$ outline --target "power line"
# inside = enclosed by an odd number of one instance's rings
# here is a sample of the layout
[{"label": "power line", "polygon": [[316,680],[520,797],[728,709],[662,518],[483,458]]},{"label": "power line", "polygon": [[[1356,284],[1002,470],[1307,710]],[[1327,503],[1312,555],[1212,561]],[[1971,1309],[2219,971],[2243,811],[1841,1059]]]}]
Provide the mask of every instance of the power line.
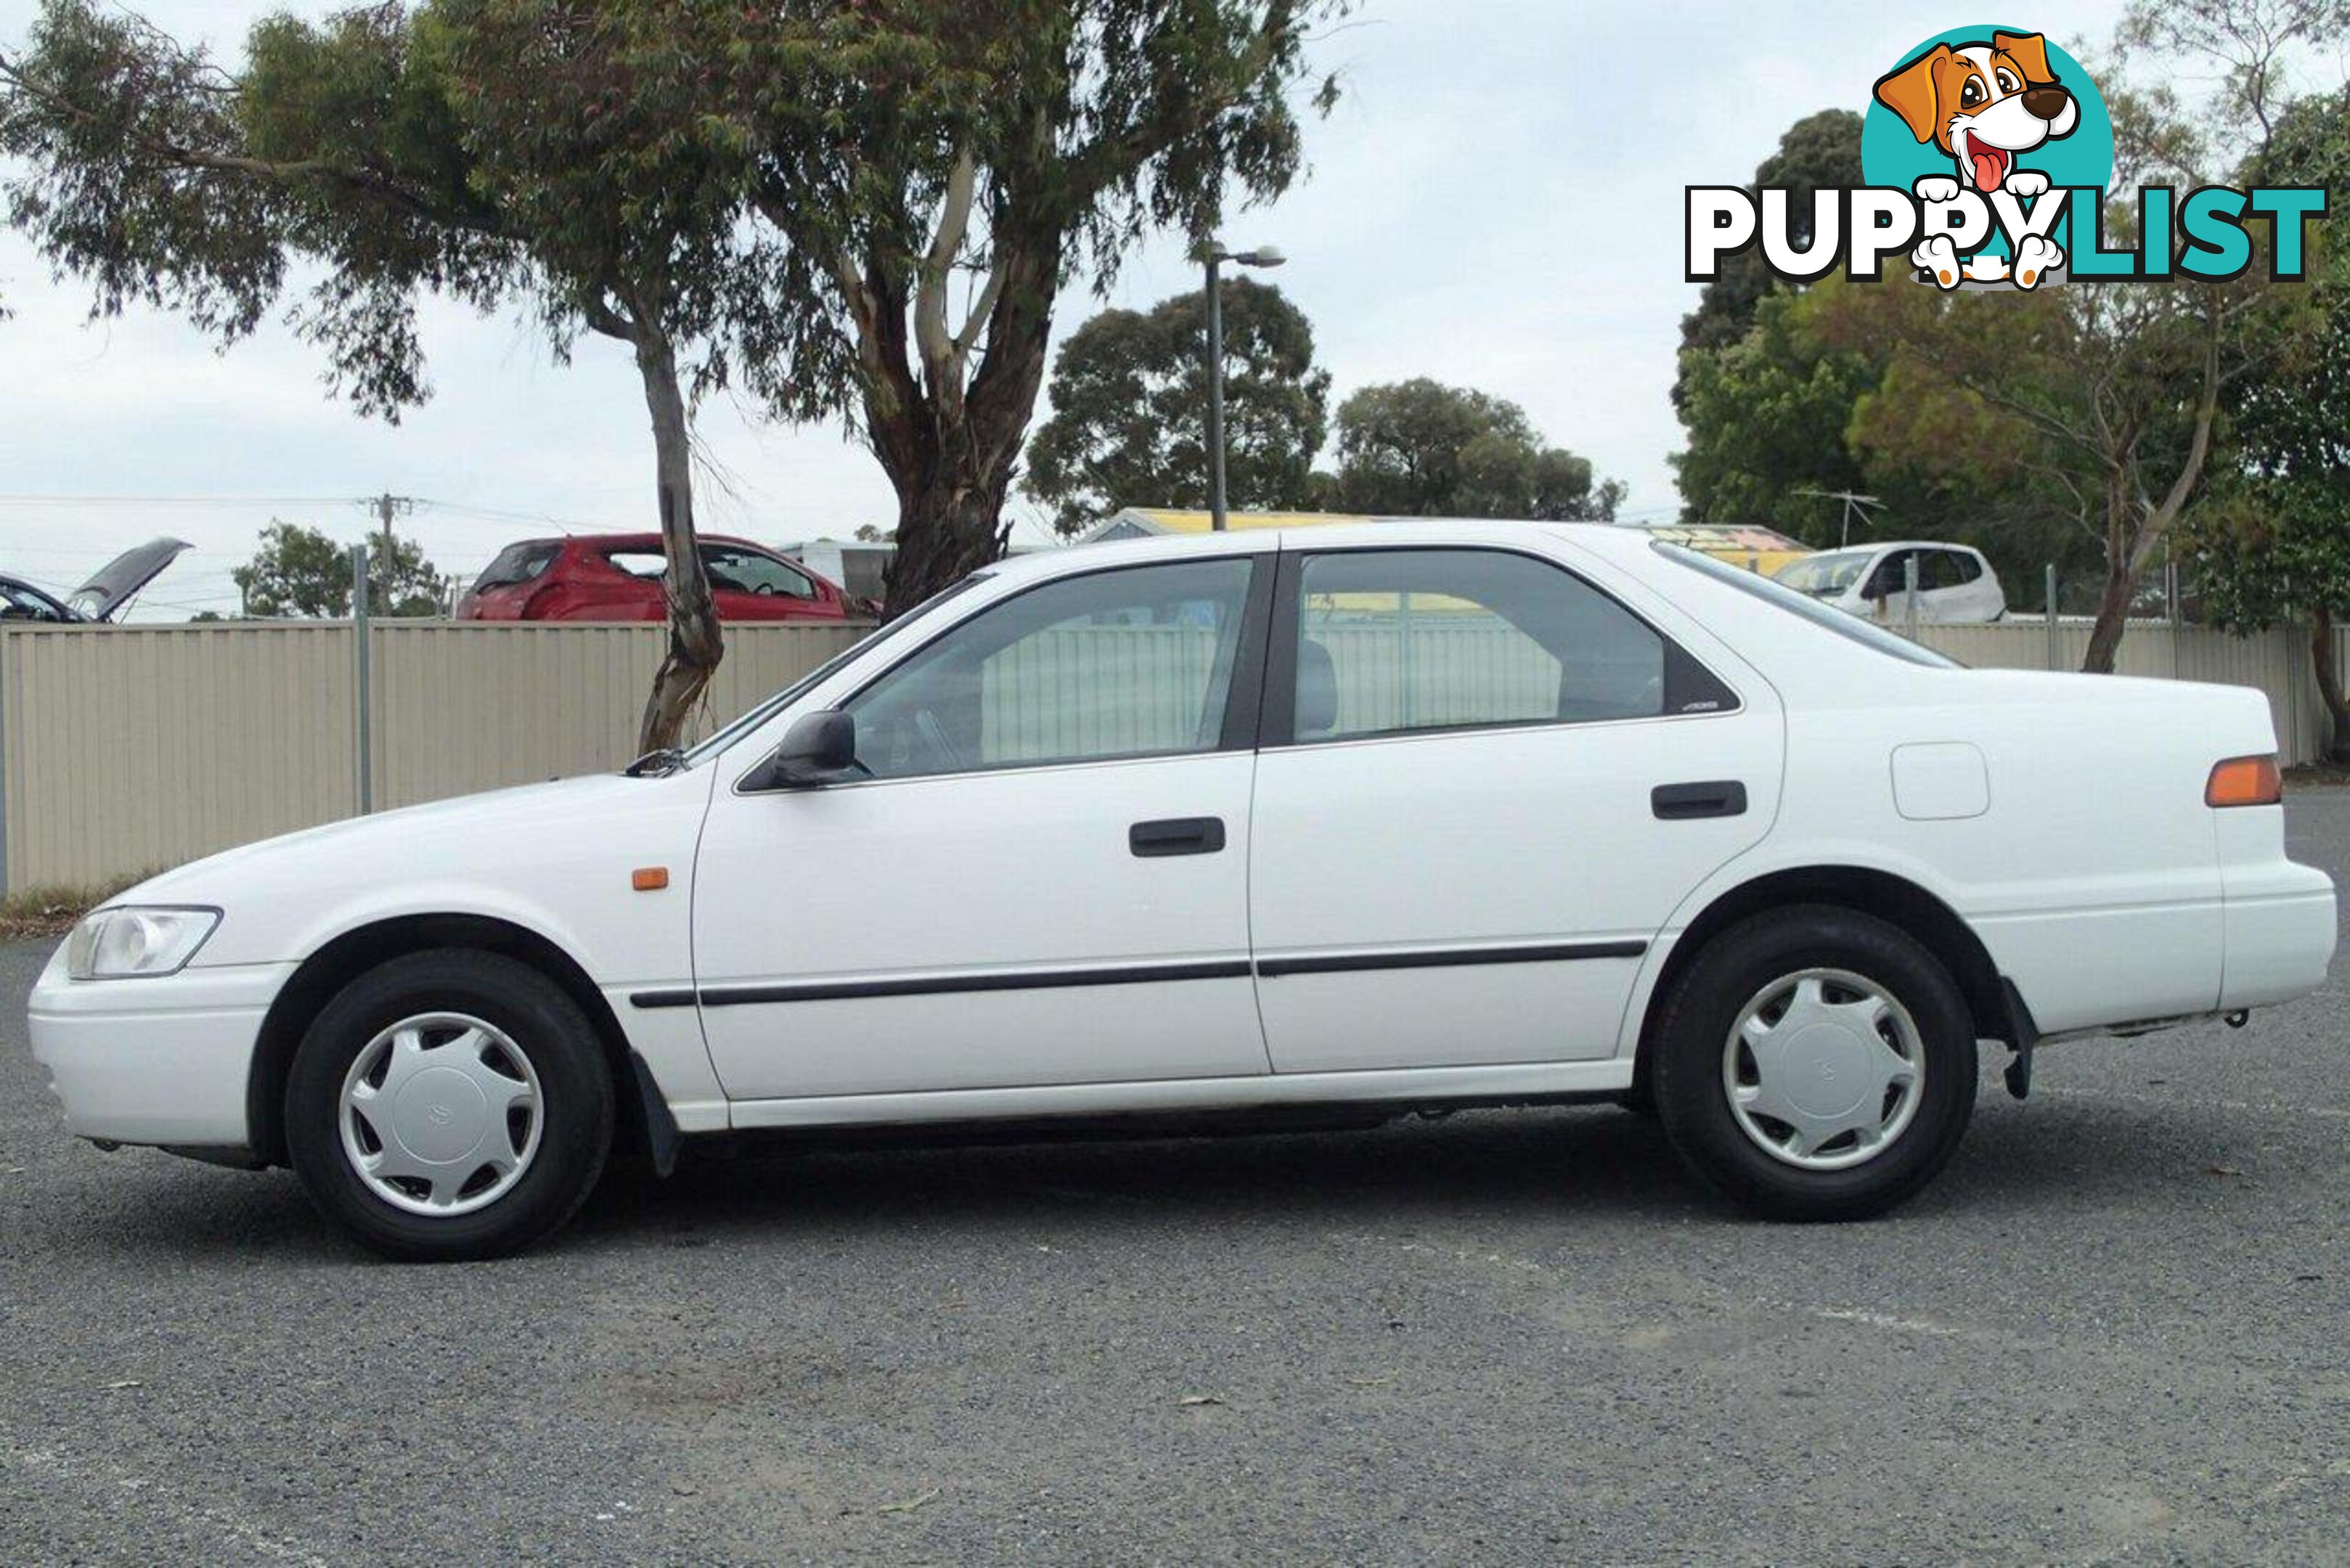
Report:
[{"label": "power line", "polygon": [[0,493],[0,504],[14,505],[140,506],[164,505],[188,505],[248,507],[278,505],[334,506],[372,504],[373,497],[335,496],[262,496],[107,495]]},{"label": "power line", "polygon": [[[92,494],[0,493],[0,505],[108,506],[134,507],[161,506],[199,506],[234,508],[281,506],[357,506],[380,509],[384,495],[255,495]],[[612,524],[562,518],[550,514],[513,511],[428,497],[395,496],[390,498],[409,508],[421,507],[477,519],[546,524],[567,530],[595,532],[608,529]]]},{"label": "power line", "polygon": [[608,524],[591,523],[562,518],[546,514],[531,514],[421,498],[416,504],[427,508],[489,520],[526,523],[551,525],[565,531],[603,532],[611,527]]}]

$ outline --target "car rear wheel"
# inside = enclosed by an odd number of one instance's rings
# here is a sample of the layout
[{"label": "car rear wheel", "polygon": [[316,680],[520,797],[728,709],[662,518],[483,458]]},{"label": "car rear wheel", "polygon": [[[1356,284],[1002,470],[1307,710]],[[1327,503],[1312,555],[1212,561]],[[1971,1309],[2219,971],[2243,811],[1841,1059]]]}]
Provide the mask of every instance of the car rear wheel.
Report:
[{"label": "car rear wheel", "polygon": [[1673,987],[1655,1037],[1650,1079],[1659,1117],[1674,1147],[1698,1172],[1748,1207],[1772,1218],[1803,1220],[1858,1219],[1886,1211],[1918,1190],[1948,1162],[1970,1118],[1978,1077],[1972,1018],[1954,981],[1934,956],[1899,929],[1852,910],[1806,905],[1752,917],[1709,942]]},{"label": "car rear wheel", "polygon": [[305,1035],[287,1079],[286,1111],[289,1158],[317,1206],[365,1245],[389,1257],[416,1261],[479,1259],[514,1251],[542,1238],[570,1218],[593,1187],[613,1140],[614,1091],[596,1032],[569,996],[537,970],[497,954],[444,949],[397,958],[358,978],[328,1004]]}]

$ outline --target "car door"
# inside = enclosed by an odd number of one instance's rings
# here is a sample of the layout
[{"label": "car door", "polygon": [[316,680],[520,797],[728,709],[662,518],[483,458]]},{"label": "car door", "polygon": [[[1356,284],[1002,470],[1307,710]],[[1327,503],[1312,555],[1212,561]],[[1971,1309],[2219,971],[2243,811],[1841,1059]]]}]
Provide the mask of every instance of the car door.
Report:
[{"label": "car door", "polygon": [[1643,954],[1675,907],[1714,869],[1761,837],[1775,807],[1783,742],[1776,698],[1755,677],[1733,685],[1652,624],[1551,556],[1514,548],[1448,546],[1284,553],[1275,600],[1251,850],[1252,916],[1261,1015],[1276,1073],[1544,1062],[1610,1056]]},{"label": "car door", "polygon": [[662,583],[667,559],[658,540],[581,549],[562,572],[562,618],[591,621],[654,620],[665,618],[666,607]]},{"label": "car door", "polygon": [[[1907,613],[1908,574],[1909,564],[1918,560],[1919,553],[1912,548],[1887,551],[1872,567],[1862,593],[1873,616],[1880,620],[1903,618]],[[1922,562],[1919,562],[1919,589],[1926,587]]]},{"label": "car door", "polygon": [[1934,619],[1947,623],[1995,621],[2005,609],[2004,596],[1985,559],[1977,552],[1966,549],[1948,549],[1937,553],[1941,558],[1937,568],[1938,586],[1942,589]]},{"label": "car door", "polygon": [[697,987],[711,1055],[730,1099],[755,1099],[1262,1075],[1268,1070],[1248,964],[1246,854],[1271,555],[1235,553],[1212,558],[1120,566],[1054,578],[996,601],[921,644],[840,704],[855,722],[859,778],[817,789],[765,789],[720,783],[698,855],[693,919]]},{"label": "car door", "polygon": [[705,544],[700,546],[720,618],[726,620],[781,620],[840,618],[839,602],[805,572],[766,553],[730,544]]},{"label": "car door", "polygon": [[1947,549],[1925,549],[1918,551],[1919,620],[1924,623],[1938,624],[1965,618],[1964,589],[1960,555]]}]

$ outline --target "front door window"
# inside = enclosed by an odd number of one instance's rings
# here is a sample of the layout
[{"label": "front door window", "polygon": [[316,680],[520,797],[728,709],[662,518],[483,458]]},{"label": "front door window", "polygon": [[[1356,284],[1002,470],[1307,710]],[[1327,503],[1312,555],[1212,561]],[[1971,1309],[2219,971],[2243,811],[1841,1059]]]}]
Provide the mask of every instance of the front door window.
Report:
[{"label": "front door window", "polygon": [[877,777],[892,778],[1152,756],[1216,749],[1222,744],[1253,566],[1247,559],[1225,559],[1118,569],[1057,580],[1003,601],[939,638],[845,704],[857,720],[858,761]]}]

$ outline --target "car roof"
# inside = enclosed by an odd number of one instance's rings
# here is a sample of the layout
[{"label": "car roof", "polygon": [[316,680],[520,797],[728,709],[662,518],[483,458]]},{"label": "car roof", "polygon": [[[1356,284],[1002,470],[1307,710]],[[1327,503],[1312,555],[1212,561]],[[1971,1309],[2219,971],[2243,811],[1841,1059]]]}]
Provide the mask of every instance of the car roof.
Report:
[{"label": "car roof", "polygon": [[[567,535],[556,540],[522,542],[526,543],[560,543],[603,550],[627,549],[633,550],[663,548],[663,536],[658,532],[638,533],[583,534]],[[742,537],[707,533],[697,533],[697,543],[702,545],[722,545],[749,548],[771,555],[780,554],[772,547]]]},{"label": "car roof", "polygon": [[1157,535],[1067,545],[1006,558],[983,568],[993,581],[1024,582],[1123,564],[1266,553],[1275,549],[1313,550],[1369,546],[1423,547],[1451,544],[1489,545],[1542,535],[1566,538],[1596,553],[1622,558],[1645,551],[1653,540],[1646,529],[1600,523],[1555,523],[1508,519],[1399,518],[1306,527]]},{"label": "car roof", "polygon": [[74,613],[57,594],[28,580],[11,574],[0,573],[0,585],[26,593],[56,607],[69,617]]}]

